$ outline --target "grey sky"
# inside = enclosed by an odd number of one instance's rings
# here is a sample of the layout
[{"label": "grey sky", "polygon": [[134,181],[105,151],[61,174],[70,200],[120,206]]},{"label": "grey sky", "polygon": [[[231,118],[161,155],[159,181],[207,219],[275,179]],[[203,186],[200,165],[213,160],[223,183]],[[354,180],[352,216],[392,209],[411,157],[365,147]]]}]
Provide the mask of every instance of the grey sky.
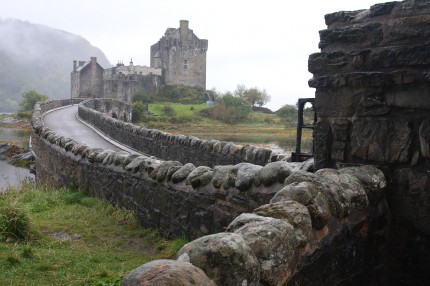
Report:
[{"label": "grey sky", "polygon": [[238,84],[265,89],[273,98],[267,106],[275,110],[285,104],[294,104],[300,97],[314,97],[314,90],[308,87],[307,82],[312,76],[307,70],[307,60],[310,53],[318,52],[319,30],[325,29],[324,15],[331,12],[366,9],[377,3],[388,2],[388,0],[318,0],[298,1],[276,0],[218,0],[214,1],[202,0],[160,0],[156,1],[138,0],[76,0],[70,1],[48,0],[0,0],[0,18],[15,18],[67,31],[84,37],[93,45],[103,50],[112,64],[121,59],[126,65],[132,57],[135,65],[149,65],[149,47],[158,41],[168,27],[177,28],[181,19],[190,20],[189,26],[199,38],[209,40],[207,75],[207,89],[215,88],[220,91],[234,90]]}]

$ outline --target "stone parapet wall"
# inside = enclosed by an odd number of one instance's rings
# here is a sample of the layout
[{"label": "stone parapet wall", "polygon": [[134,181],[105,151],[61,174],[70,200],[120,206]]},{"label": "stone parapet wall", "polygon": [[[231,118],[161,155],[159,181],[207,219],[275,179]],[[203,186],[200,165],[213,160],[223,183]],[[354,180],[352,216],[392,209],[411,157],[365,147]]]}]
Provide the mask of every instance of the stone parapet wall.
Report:
[{"label": "stone parapet wall", "polygon": [[85,107],[99,112],[112,118],[117,119],[121,121],[127,122],[131,122],[132,112],[132,105],[126,102],[119,100],[111,98],[100,98],[96,99],[90,99],[82,102],[81,105]]},{"label": "stone parapet wall", "polygon": [[78,104],[85,100],[86,99],[78,98],[74,98],[72,99],[67,99],[55,100],[38,104],[40,111],[37,113],[41,114],[38,116],[40,116],[47,112],[47,111],[66,106],[76,104]]},{"label": "stone parapet wall", "polygon": [[315,98],[318,121],[315,131],[315,169],[329,167],[362,164],[371,164],[381,167],[389,181],[388,201],[392,214],[389,243],[387,247],[387,269],[389,284],[404,281],[405,285],[424,285],[430,283],[430,275],[426,268],[430,263],[430,105],[430,2],[422,0],[409,0],[401,2],[391,2],[374,5],[367,10],[331,13],[325,17],[328,28],[320,32],[320,52],[309,56],[309,71],[313,73],[313,77],[309,82],[310,86],[316,88]]},{"label": "stone parapet wall", "polygon": [[[32,119],[32,148],[37,157],[36,164],[36,178],[38,182],[47,182],[56,186],[78,186],[95,196],[107,199],[115,206],[136,210],[144,226],[160,229],[166,235],[194,237],[221,231],[238,215],[268,202],[274,194],[283,187],[284,179],[295,169],[312,169],[312,164],[288,163],[284,161],[268,163],[264,167],[248,163],[210,167],[204,166],[197,167],[191,163],[183,164],[177,161],[163,161],[147,156],[140,156],[123,151],[116,152],[99,148],[92,148],[68,138],[56,134],[44,126],[42,118],[44,112],[70,103],[67,101],[56,101],[36,105]],[[116,124],[124,124],[120,121],[115,120]],[[100,112],[92,113],[100,117]],[[111,118],[104,115],[105,120]]]},{"label": "stone parapet wall", "polygon": [[[381,251],[384,239],[384,231],[389,213],[384,197],[386,183],[382,172],[374,167],[364,166],[338,170],[322,169],[315,173],[297,170],[292,172],[285,180],[285,186],[275,194],[269,203],[254,209],[252,213],[244,213],[234,219],[223,232],[201,237],[187,244],[178,252],[176,261],[161,260],[146,264],[134,270],[125,279],[121,285],[145,285],[151,281],[159,281],[157,285],[168,285],[170,277],[180,277],[186,275],[184,285],[203,285],[198,282],[192,283],[193,277],[185,274],[182,268],[195,267],[204,271],[206,276],[205,281],[210,281],[217,285],[371,285],[379,274]],[[166,275],[164,268],[176,265],[175,270]]]},{"label": "stone parapet wall", "polygon": [[191,163],[197,166],[206,166],[213,167],[219,165],[232,165],[245,162],[263,166],[270,162],[279,160],[284,157],[277,152],[273,152],[272,150],[255,146],[238,146],[230,142],[214,140],[204,140],[191,136],[176,134],[172,134],[157,130],[139,126],[117,120],[94,109],[93,110],[94,102],[103,102],[104,99],[98,99],[83,103],[79,107],[79,117],[113,139],[122,143],[142,153],[157,157],[162,160],[171,160],[178,161],[184,164]]}]

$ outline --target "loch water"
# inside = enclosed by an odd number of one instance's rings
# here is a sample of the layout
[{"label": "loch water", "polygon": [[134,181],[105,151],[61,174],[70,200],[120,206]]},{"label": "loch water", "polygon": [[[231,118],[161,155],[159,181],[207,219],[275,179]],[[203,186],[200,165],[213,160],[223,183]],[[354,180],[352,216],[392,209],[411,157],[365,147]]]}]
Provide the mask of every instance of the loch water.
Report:
[{"label": "loch water", "polygon": [[[17,167],[9,164],[7,160],[0,160],[0,193],[6,191],[10,187],[16,188],[20,188],[24,182],[34,182],[34,175],[30,173],[30,169]],[[10,142],[20,147],[28,148],[29,144],[29,132],[2,127],[0,127],[0,141]]]}]

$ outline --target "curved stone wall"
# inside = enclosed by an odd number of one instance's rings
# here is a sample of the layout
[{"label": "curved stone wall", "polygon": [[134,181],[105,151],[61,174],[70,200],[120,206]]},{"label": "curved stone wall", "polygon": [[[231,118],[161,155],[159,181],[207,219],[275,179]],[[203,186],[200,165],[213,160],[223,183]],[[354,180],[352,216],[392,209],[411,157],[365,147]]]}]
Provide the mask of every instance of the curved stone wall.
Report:
[{"label": "curved stone wall", "polygon": [[[268,163],[264,167],[247,163],[211,167],[195,165],[191,163],[183,164],[177,161],[162,161],[149,156],[132,155],[124,151],[116,152],[99,148],[92,148],[68,138],[56,134],[43,125],[42,114],[50,109],[69,104],[69,101],[55,101],[36,105],[31,122],[33,130],[32,135],[32,148],[37,157],[36,164],[36,180],[40,182],[44,181],[59,186],[79,186],[95,196],[107,199],[116,206],[135,210],[141,219],[143,226],[158,228],[166,235],[184,235],[194,237],[221,231],[238,215],[268,202],[274,194],[283,187],[283,181],[293,170],[312,168],[311,164],[288,163],[283,161]],[[111,119],[104,115],[102,120],[110,120],[117,124],[132,125]],[[100,111],[94,114],[100,116]]]},{"label": "curved stone wall", "polygon": [[[234,219],[224,232],[201,237],[187,244],[178,252],[176,264],[179,272],[168,273],[179,278],[181,269],[190,263],[202,270],[215,285],[338,285],[337,280],[342,285],[368,285],[377,274],[375,270],[378,259],[382,254],[381,250],[384,239],[384,230],[388,217],[388,209],[384,199],[385,179],[381,171],[372,166],[346,168],[339,170],[323,169],[313,173],[297,170],[292,172],[285,180],[285,187],[278,191],[268,203],[257,208],[251,213],[244,213]],[[147,285],[136,283],[152,279],[161,281],[159,285],[168,278],[161,269],[174,262],[158,261],[144,265],[131,272],[121,285]]]},{"label": "curved stone wall", "polygon": [[284,156],[269,149],[247,145],[242,147],[229,142],[214,140],[204,140],[191,136],[171,134],[161,131],[138,126],[115,119],[110,115],[106,115],[102,108],[97,110],[93,109],[95,105],[103,106],[106,99],[97,99],[84,102],[79,107],[79,117],[113,139],[122,143],[140,152],[151,155],[163,160],[173,160],[178,161],[184,164],[188,163],[192,163],[197,166],[211,166],[236,164],[245,162],[263,166],[270,162],[276,161]]},{"label": "curved stone wall", "polygon": [[117,119],[124,122],[131,122],[132,112],[132,105],[120,100],[109,98],[99,98],[95,99],[88,99],[81,103],[80,105],[88,108],[102,113],[112,118]]}]

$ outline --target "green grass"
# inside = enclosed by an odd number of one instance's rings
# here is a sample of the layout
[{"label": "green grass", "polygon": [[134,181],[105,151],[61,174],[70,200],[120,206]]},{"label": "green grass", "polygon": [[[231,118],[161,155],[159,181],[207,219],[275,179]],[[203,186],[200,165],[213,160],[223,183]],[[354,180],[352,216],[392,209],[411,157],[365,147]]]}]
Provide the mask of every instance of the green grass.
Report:
[{"label": "green grass", "polygon": [[[128,274],[131,270],[153,259],[172,258],[186,241],[183,237],[171,241],[163,240],[156,231],[142,228],[131,211],[116,209],[106,202],[87,196],[80,192],[70,192],[61,189],[39,188],[33,188],[27,185],[20,190],[9,189],[6,194],[0,194],[0,216],[3,210],[13,207],[25,213],[29,220],[28,230],[30,234],[25,240],[1,231],[4,227],[0,218],[0,285],[118,285],[124,276]],[[71,241],[55,239],[62,235],[64,239],[72,237]]]},{"label": "green grass", "polygon": [[149,111],[155,114],[159,115],[163,115],[163,111],[162,111],[165,106],[170,106],[173,108],[177,115],[188,116],[190,116],[197,113],[201,110],[209,108],[207,104],[182,104],[166,102],[164,103],[160,102],[162,103],[153,103],[149,104]]}]

